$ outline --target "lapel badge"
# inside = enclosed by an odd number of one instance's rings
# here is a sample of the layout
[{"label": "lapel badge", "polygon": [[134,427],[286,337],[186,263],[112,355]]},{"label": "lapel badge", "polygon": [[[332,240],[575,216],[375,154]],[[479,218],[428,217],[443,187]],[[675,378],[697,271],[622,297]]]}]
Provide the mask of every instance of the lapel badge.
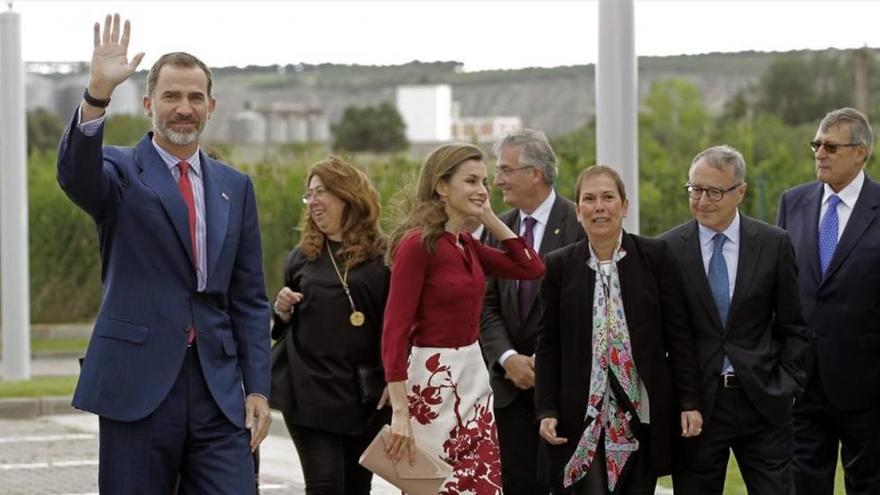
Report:
[{"label": "lapel badge", "polygon": [[224,191],[221,195],[223,199],[228,201],[229,199],[229,197]]},{"label": "lapel badge", "polygon": [[554,232],[555,235],[559,235],[560,233],[560,229],[558,228],[556,228]]}]

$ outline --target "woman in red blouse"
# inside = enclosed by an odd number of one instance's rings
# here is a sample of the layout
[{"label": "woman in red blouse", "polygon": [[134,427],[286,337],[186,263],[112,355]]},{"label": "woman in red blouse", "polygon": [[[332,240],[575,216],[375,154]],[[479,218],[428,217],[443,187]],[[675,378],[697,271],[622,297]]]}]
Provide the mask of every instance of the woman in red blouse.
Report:
[{"label": "woman in red blouse", "polygon": [[[392,405],[391,439],[386,450],[396,463],[402,458],[412,460],[414,445],[451,465],[454,473],[445,480],[441,492],[452,494],[502,494],[500,464],[489,377],[478,345],[478,328],[486,276],[516,279],[537,279],[545,270],[539,256],[496,217],[488,201],[487,176],[481,149],[469,144],[450,144],[434,149],[422,166],[414,197],[404,200],[401,211],[406,212],[392,233],[390,253],[392,274],[389,297],[385,310],[382,343],[382,357]],[[488,232],[503,243],[503,250],[483,246],[469,234],[467,227],[476,219],[483,223]]]}]

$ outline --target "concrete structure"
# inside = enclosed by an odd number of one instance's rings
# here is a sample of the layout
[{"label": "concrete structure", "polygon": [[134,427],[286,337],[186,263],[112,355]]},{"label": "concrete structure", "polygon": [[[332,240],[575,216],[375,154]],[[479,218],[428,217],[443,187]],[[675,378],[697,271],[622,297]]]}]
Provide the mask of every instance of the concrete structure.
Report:
[{"label": "concrete structure", "polygon": [[398,86],[396,90],[396,106],[406,126],[406,134],[407,140],[414,143],[425,142],[438,142],[449,141],[452,136],[452,93],[451,86],[444,84],[436,85],[412,85]]},{"label": "concrete structure", "polygon": [[241,144],[274,144],[316,142],[325,142],[329,140],[329,126],[326,118],[321,108],[286,102],[276,102],[264,105],[260,105],[250,108],[250,104],[245,104],[245,110],[236,113],[230,124],[230,141]]},{"label": "concrete structure", "polygon": [[0,224],[3,234],[0,238],[0,297],[2,301],[1,318],[3,351],[2,349],[3,380],[24,380],[30,378],[30,320],[28,222],[24,71],[21,52],[21,20],[19,14],[11,11],[11,2],[10,11],[0,13],[0,116],[0,212]]},{"label": "concrete structure", "polygon": [[631,233],[639,233],[639,213],[638,132],[637,67],[634,44],[633,0],[598,1],[599,14],[598,21],[599,51],[596,72],[597,162],[615,168],[622,176],[629,200],[628,214],[624,221],[624,228]]},{"label": "concrete structure", "polygon": [[523,127],[522,120],[519,116],[493,116],[489,117],[453,117],[451,127],[451,138],[456,141],[484,143],[490,143],[495,141],[499,137],[508,133],[520,131]]}]

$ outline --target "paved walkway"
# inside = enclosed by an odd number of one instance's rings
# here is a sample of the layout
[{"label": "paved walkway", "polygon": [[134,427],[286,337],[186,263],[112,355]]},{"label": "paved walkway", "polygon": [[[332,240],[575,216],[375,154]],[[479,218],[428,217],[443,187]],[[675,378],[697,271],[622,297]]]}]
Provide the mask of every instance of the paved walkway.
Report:
[{"label": "paved walkway", "polygon": [[[0,419],[0,491],[4,495],[97,495],[97,440],[98,421],[94,415],[82,413],[40,416],[24,419]],[[297,453],[287,433],[280,413],[273,411],[274,418],[270,434],[261,446],[261,493],[268,495],[304,495],[304,481]],[[58,357],[32,360],[32,376],[53,376],[77,375],[79,368],[76,357]],[[399,495],[400,491],[378,477],[374,477],[372,495]],[[671,490],[658,487],[656,495],[671,495]]]},{"label": "paved walkway", "polygon": [[[64,415],[45,416],[24,420],[0,419],[0,475],[3,495],[97,495],[97,418],[91,414],[77,413]],[[277,429],[261,444],[261,493],[269,495],[303,495],[304,483],[298,457],[292,443],[286,433],[278,434]],[[375,477],[372,493],[376,495],[397,495],[401,493],[383,480]],[[278,416],[273,423],[284,424]]]}]

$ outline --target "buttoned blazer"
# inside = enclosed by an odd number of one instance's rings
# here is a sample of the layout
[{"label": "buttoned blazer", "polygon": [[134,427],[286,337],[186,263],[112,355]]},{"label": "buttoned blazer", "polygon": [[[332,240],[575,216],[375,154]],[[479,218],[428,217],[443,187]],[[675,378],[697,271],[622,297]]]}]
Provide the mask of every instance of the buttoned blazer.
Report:
[{"label": "buttoned blazer", "polygon": [[723,357],[726,353],[746,394],[766,420],[777,425],[790,421],[792,400],[795,393],[802,389],[805,383],[804,363],[808,342],[797,285],[797,267],[792,246],[787,234],[778,228],[740,214],[740,241],[737,269],[727,322],[721,322],[709,285],[701,252],[698,224],[695,219],[672,229],[660,236],[667,241],[682,270],[686,306],[693,331],[701,373],[701,400],[703,405],[704,421],[711,421],[720,380]]},{"label": "buttoned blazer", "polygon": [[192,323],[197,333],[197,353],[208,388],[222,411],[234,425],[244,427],[244,394],[269,394],[269,310],[263,276],[260,234],[253,185],[246,175],[200,153],[204,187],[206,227],[207,288],[197,291],[186,207],[173,176],[151,143],[151,133],[142,138],[135,148],[102,146],[102,132],[89,138],[78,129],[75,116],[61,139],[57,168],[59,185],[70,198],[96,222],[102,267],[103,297],[72,402],[74,406],[113,420],[134,421],[148,416],[167,396],[178,375],[186,353],[187,330]]},{"label": "buttoned blazer", "polygon": [[826,397],[839,408],[846,410],[876,408],[880,401],[880,224],[877,220],[880,213],[880,184],[867,177],[824,276],[820,272],[818,257],[818,230],[820,206],[823,194],[823,184],[816,182],[797,186],[785,192],[780,198],[777,223],[788,232],[792,240],[800,269],[798,283],[802,297],[804,314],[812,342],[807,362],[807,373],[819,372]]},{"label": "buttoned blazer", "polygon": [[[534,282],[534,285],[528,316],[524,322],[519,317],[518,280],[500,279],[491,278],[487,282],[487,287],[481,318],[480,340],[485,359],[490,372],[490,380],[494,395],[494,404],[496,408],[503,408],[513,402],[520,390],[515,387],[511,381],[506,379],[504,369],[498,364],[498,360],[505,351],[512,349],[521,354],[529,356],[534,354],[538,323],[541,311],[540,304],[537,296],[542,278]],[[552,206],[540,245],[539,255],[543,257],[554,250],[586,237],[583,228],[578,221],[574,203],[558,194]],[[503,212],[499,219],[515,232],[519,232],[521,221],[518,208]],[[486,242],[497,247],[497,241],[490,238]]]},{"label": "buttoned blazer", "polygon": [[[635,365],[649,397],[649,464],[657,476],[671,472],[673,444],[680,433],[679,411],[699,409],[698,388],[699,378],[691,330],[686,313],[679,268],[665,241],[645,238],[624,233],[621,244],[627,255],[617,263],[625,313]],[[558,419],[557,435],[569,439],[564,445],[552,446],[542,440],[539,461],[549,482],[557,481],[563,467],[573,452],[586,426],[584,421],[590,386],[592,351],[592,312],[596,273],[587,265],[590,255],[586,239],[547,254],[545,261],[547,270],[540,294],[544,309],[539,324],[536,354],[536,415],[538,419],[553,417]]]}]

